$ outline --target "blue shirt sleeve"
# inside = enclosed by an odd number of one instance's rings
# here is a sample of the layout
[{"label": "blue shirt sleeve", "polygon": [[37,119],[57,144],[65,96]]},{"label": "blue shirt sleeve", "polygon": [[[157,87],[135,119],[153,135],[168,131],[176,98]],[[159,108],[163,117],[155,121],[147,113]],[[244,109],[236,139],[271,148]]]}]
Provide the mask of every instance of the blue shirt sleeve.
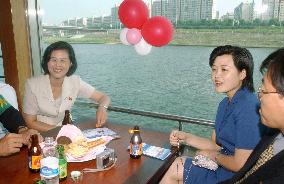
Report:
[{"label": "blue shirt sleeve", "polygon": [[235,108],[238,109],[234,114],[235,123],[236,131],[236,138],[235,147],[239,149],[254,149],[261,137],[260,122],[259,111],[258,113],[259,108],[259,104],[257,100],[249,100],[245,99],[242,103],[239,103],[239,107]]}]

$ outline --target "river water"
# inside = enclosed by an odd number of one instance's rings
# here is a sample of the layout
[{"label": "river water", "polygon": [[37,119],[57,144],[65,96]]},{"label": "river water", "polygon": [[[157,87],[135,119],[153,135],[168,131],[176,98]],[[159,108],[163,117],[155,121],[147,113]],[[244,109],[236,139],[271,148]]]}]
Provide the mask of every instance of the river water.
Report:
[{"label": "river water", "polygon": [[[208,64],[208,59],[213,47],[181,46],[169,46],[158,48],[153,48],[150,54],[145,56],[141,56],[137,54],[132,46],[104,44],[73,44],[75,50],[78,63],[78,67],[76,74],[80,75],[82,79],[109,95],[112,101],[112,105],[128,108],[190,117],[214,120],[218,104],[221,99],[226,96],[223,94],[216,94],[213,88],[210,77],[210,68]],[[114,121],[132,125],[138,124],[142,127],[163,131],[169,131],[173,128],[177,128],[177,124],[169,121],[148,118],[120,113],[109,112],[109,119]],[[276,49],[262,48],[249,48],[254,58],[255,64],[255,70],[254,74],[255,82],[256,89],[261,81],[261,75],[258,69],[261,61]],[[95,109],[91,109],[83,105],[75,104],[72,112],[75,119],[80,120],[90,117],[94,117],[95,113]],[[187,130],[199,133],[203,135],[209,135],[211,131],[206,127],[193,125],[194,126],[186,126]]]},{"label": "river water", "polygon": [[[78,67],[76,74],[80,75],[82,79],[109,95],[112,101],[112,105],[127,108],[182,116],[212,120],[214,120],[218,104],[225,96],[224,94],[215,94],[210,77],[210,68],[208,64],[208,58],[214,47],[190,46],[167,46],[159,48],[153,48],[150,54],[143,56],[137,54],[133,47],[120,44],[73,44],[78,62]],[[131,127],[136,124],[143,128],[152,129],[160,131],[169,132],[174,128],[178,127],[177,122],[156,119],[132,115],[121,113],[109,112],[109,119],[112,121],[126,124]],[[260,84],[262,77],[258,70],[260,64],[275,48],[248,48],[254,57],[255,65],[254,80],[256,90]],[[76,103],[72,110],[72,115],[77,122],[95,116],[95,109],[81,103]],[[185,130],[202,135],[207,136],[211,134],[210,128],[202,126],[192,125],[184,125]],[[2,66],[0,69],[0,75],[4,75]]]}]

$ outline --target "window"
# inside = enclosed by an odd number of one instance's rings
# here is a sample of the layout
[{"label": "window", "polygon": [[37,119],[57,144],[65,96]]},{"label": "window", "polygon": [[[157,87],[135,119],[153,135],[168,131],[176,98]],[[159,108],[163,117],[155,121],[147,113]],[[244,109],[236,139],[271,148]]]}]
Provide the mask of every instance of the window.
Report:
[{"label": "window", "polygon": [[[121,44],[119,37],[120,32],[123,27],[118,18],[118,10],[121,0],[111,0],[104,2],[97,0],[76,1],[72,0],[42,0],[42,7],[44,11],[42,22],[44,48],[50,43],[59,40],[71,42],[75,50],[79,65],[76,74],[80,75],[82,79],[93,85],[98,89],[107,93],[112,98],[112,105],[134,109],[191,117],[214,120],[218,103],[225,96],[214,93],[210,77],[210,68],[208,64],[209,55],[215,46],[229,44],[242,46],[248,48],[253,55],[255,63],[255,86],[259,85],[261,76],[258,70],[258,66],[263,59],[276,48],[284,45],[284,37],[283,26],[284,0],[272,5],[263,3],[259,0],[242,2],[241,0],[230,2],[222,0],[144,0],[151,16],[165,16],[173,23],[175,32],[173,39],[168,46],[152,48],[151,53],[145,56],[138,55],[132,46],[128,46]],[[110,118],[136,123],[143,120],[146,125],[156,121],[152,119],[142,120],[137,116],[129,118],[124,114],[113,113]],[[81,112],[82,104],[78,103],[74,111],[79,119],[81,114],[92,116],[93,110]],[[166,131],[168,126],[163,126]],[[268,12],[279,12],[273,14]]]}]

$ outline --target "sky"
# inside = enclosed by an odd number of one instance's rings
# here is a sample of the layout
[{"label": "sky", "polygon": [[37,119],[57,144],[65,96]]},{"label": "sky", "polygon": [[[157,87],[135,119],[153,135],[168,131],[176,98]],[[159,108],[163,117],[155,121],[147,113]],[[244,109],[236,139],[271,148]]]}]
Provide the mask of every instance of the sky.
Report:
[{"label": "sky", "polygon": [[[111,7],[117,6],[124,0],[41,0],[41,6],[44,11],[43,18],[43,23],[52,24],[59,24],[63,21],[69,18],[80,17],[86,17],[106,15],[110,15]],[[217,9],[221,16],[229,12],[233,12],[235,7],[239,5],[242,2],[247,1],[251,2],[253,0],[217,0]],[[255,0],[256,5],[261,4],[261,0]],[[150,0],[146,1],[150,2]]]}]

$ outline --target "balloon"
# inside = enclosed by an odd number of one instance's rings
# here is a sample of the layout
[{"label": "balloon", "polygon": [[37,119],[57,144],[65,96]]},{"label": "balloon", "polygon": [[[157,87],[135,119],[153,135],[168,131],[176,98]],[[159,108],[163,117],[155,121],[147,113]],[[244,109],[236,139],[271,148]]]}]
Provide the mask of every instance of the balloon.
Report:
[{"label": "balloon", "polygon": [[131,28],[133,29],[129,29],[126,35],[126,36],[128,43],[132,44],[133,45],[137,44],[141,39],[142,37],[140,30],[139,30],[135,28]]},{"label": "balloon", "polygon": [[141,0],[125,0],[120,4],[119,8],[118,13],[120,21],[128,28],[134,28],[141,29],[143,25],[147,20],[149,16],[148,8],[147,7],[145,3]]},{"label": "balloon", "polygon": [[152,48],[152,46],[147,43],[142,37],[140,41],[140,42],[135,45],[134,47],[137,53],[141,55],[145,55],[149,54]]},{"label": "balloon", "polygon": [[173,27],[170,21],[166,18],[162,16],[154,16],[146,21],[142,28],[141,33],[146,42],[147,42],[152,45],[158,47],[168,44],[172,39],[173,31]]},{"label": "balloon", "polygon": [[130,45],[130,43],[128,43],[126,36],[127,33],[129,29],[127,28],[123,28],[120,33],[120,39],[122,43],[126,45]]}]

